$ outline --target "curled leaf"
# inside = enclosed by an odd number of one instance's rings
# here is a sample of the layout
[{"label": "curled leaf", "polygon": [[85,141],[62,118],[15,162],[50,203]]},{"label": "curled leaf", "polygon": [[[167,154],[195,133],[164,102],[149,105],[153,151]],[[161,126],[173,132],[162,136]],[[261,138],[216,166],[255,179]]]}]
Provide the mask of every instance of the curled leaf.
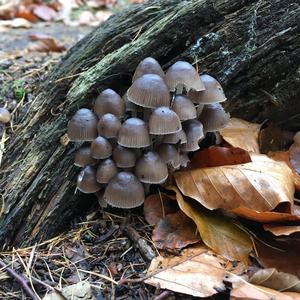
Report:
[{"label": "curled leaf", "polygon": [[271,224],[266,224],[265,223],[264,228],[266,231],[270,231],[273,235],[278,236],[288,236],[295,233],[300,233],[300,226],[295,225],[293,226],[283,226]]}]

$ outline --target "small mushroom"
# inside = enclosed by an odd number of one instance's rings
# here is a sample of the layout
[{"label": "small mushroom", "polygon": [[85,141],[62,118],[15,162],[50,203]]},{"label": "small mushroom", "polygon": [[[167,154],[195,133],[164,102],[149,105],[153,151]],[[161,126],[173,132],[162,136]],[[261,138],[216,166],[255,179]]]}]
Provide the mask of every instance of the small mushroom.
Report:
[{"label": "small mushroom", "polygon": [[112,154],[112,146],[109,141],[105,138],[101,136],[98,136],[91,144],[91,154],[93,158],[98,159],[104,159],[110,157]]},{"label": "small mushroom", "polygon": [[180,156],[178,151],[174,145],[168,144],[162,143],[164,144],[159,145],[157,149],[157,152],[164,162],[169,166],[175,169],[179,168],[180,166]]},{"label": "small mushroom", "polygon": [[6,123],[10,122],[11,118],[11,115],[9,111],[4,107],[0,107],[0,123],[6,124]]},{"label": "small mushroom", "polygon": [[138,109],[139,107],[135,104],[133,102],[129,101],[127,95],[127,90],[126,93],[122,96],[124,97],[122,97],[125,102],[125,110],[126,112],[131,114],[131,116],[136,116],[139,109]]},{"label": "small mushroom", "polygon": [[77,187],[81,192],[89,194],[90,193],[94,193],[98,191],[102,188],[102,185],[96,181],[96,173],[95,169],[90,166],[87,166],[83,169],[82,169],[77,178]]},{"label": "small mushroom", "polygon": [[158,61],[151,57],[148,57],[146,58],[140,62],[136,69],[132,79],[132,83],[133,82],[142,76],[146,74],[156,74],[160,76],[162,78],[164,78],[165,75]]},{"label": "small mushroom", "polygon": [[197,91],[201,91],[205,90],[204,84],[202,82],[197,71],[190,63],[183,61],[178,61],[172,65],[166,72],[165,81],[170,91],[174,92],[177,88],[177,92],[181,94],[183,87],[188,91],[191,89],[193,89]]},{"label": "small mushroom", "polygon": [[128,149],[119,145],[114,149],[112,156],[115,162],[117,167],[122,168],[131,168],[135,166],[136,160],[136,155],[134,151],[130,149]]},{"label": "small mushroom", "polygon": [[168,134],[164,136],[162,141],[163,143],[174,144],[180,143],[181,144],[185,144],[187,141],[186,133],[182,130],[181,130],[177,132],[172,134]]},{"label": "small mushroom", "polygon": [[168,177],[168,170],[167,166],[163,161],[161,157],[156,153],[151,151],[146,153],[137,161],[137,163],[135,169],[135,173],[141,182],[145,183],[154,184],[160,184],[164,182],[165,182]]},{"label": "small mushroom", "polygon": [[190,160],[187,154],[185,153],[180,153],[180,166],[184,168],[186,168],[190,162]]},{"label": "small mushroom", "polygon": [[300,131],[296,132],[296,133],[293,138],[294,143],[299,144],[300,144]]},{"label": "small mushroom", "polygon": [[181,121],[189,120],[191,119],[195,119],[197,116],[196,108],[191,100],[186,97],[182,95],[177,95],[179,96],[176,96],[173,102],[172,109],[178,116]]},{"label": "small mushroom", "polygon": [[123,118],[125,111],[125,104],[124,100],[113,90],[111,89],[107,89],[103,91],[102,91],[97,98],[94,106],[95,112],[99,118],[105,114],[110,113],[114,115],[119,118]]},{"label": "small mushroom", "polygon": [[150,136],[148,130],[147,124],[142,120],[138,118],[128,118],[122,125],[119,132],[118,139],[118,144],[125,147],[132,148],[141,148],[148,147],[150,144]]},{"label": "small mushroom", "polygon": [[200,91],[190,90],[188,94],[188,96],[194,103],[209,104],[213,103],[222,102],[226,100],[226,97],[224,93],[223,89],[221,85],[216,79],[209,75],[205,74],[206,75],[201,75],[200,77],[203,83],[204,83],[205,89],[204,91]]},{"label": "small mushroom", "polygon": [[205,105],[203,104],[197,104],[196,107],[197,117],[199,117],[201,115]]},{"label": "small mushroom", "polygon": [[114,138],[118,136],[118,133],[121,126],[121,123],[119,119],[114,115],[110,113],[107,113],[100,117],[100,118],[97,125],[98,134],[107,138]]},{"label": "small mushroom", "polygon": [[180,131],[182,128],[180,120],[177,114],[168,107],[162,107],[156,108],[151,115],[149,121],[149,126],[150,134],[159,135],[163,135],[175,133]]},{"label": "small mushroom", "polygon": [[104,198],[107,203],[114,207],[123,208],[127,209],[137,207],[144,203],[145,197],[144,188],[140,181],[136,177],[135,175],[129,172],[121,172],[111,179],[106,188],[104,194]]},{"label": "small mushroom", "polygon": [[187,137],[187,143],[182,145],[182,151],[195,151],[201,148],[199,146],[199,141],[201,141],[204,137],[203,127],[202,123],[197,120],[189,120],[185,122],[184,121],[183,127]]},{"label": "small mushroom", "polygon": [[83,146],[85,147],[81,147],[75,152],[74,159],[74,164],[75,166],[84,167],[88,165],[93,165],[97,163],[97,160],[92,157],[91,154],[91,147],[89,146]]},{"label": "small mushroom", "polygon": [[154,108],[162,106],[169,106],[170,102],[170,96],[168,88],[165,83],[161,77],[155,74],[146,74],[135,80],[127,92],[127,97],[129,101],[137,105],[144,107],[150,108]]},{"label": "small mushroom", "polygon": [[202,113],[199,117],[198,119],[203,125],[205,132],[211,132],[216,131],[226,126],[228,123],[230,119],[230,114],[225,112],[225,111],[221,104],[217,103],[214,104],[206,105],[205,106]]},{"label": "small mushroom", "polygon": [[107,183],[118,173],[118,169],[115,164],[115,162],[111,159],[108,158],[100,163],[97,169],[96,175],[97,181],[97,182],[102,183]]}]

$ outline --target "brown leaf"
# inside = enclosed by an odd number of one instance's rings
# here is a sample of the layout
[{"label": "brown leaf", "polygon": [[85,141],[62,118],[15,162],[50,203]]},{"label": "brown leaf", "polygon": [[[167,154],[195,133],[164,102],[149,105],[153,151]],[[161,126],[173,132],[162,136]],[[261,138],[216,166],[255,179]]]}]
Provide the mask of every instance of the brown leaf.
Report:
[{"label": "brown leaf", "polygon": [[38,21],[39,19],[33,14],[32,13],[30,10],[26,10],[22,11],[18,11],[16,14],[17,19],[18,18],[22,18],[28,20],[30,22],[34,23]]},{"label": "brown leaf", "polygon": [[152,238],[156,245],[160,249],[181,249],[191,244],[197,243],[200,239],[199,235],[197,232],[197,228],[194,222],[181,211],[175,213],[169,214],[164,218],[159,221],[154,228]]},{"label": "brown leaf", "polygon": [[264,155],[251,156],[252,162],[243,164],[199,169],[175,173],[174,177],[178,187],[183,194],[196,200],[208,209],[214,209],[221,208],[229,210],[242,207],[258,211],[269,211],[274,209],[280,204],[290,208],[294,198],[294,188],[292,172],[284,163],[275,161],[270,159]]},{"label": "brown leaf", "polygon": [[223,281],[225,277],[230,277],[230,274],[235,273],[235,271],[231,269],[226,270],[227,262],[224,258],[216,255],[205,246],[203,244],[183,250],[180,257],[170,257],[164,258],[160,256],[153,259],[149,268],[148,275],[153,274],[145,283],[178,292],[198,297],[208,297],[226,289]]},{"label": "brown leaf", "polygon": [[293,168],[297,173],[298,174],[300,174],[300,144],[295,143],[293,144],[292,144],[289,150],[290,156],[290,161]]},{"label": "brown leaf", "polygon": [[54,20],[57,16],[57,12],[52,8],[46,5],[38,5],[33,9],[33,13],[39,18],[44,21],[49,21]]},{"label": "brown leaf", "polygon": [[149,196],[145,199],[144,206],[144,215],[146,220],[150,225],[154,225],[156,224],[167,215],[171,213],[175,213],[179,209],[177,203],[174,199],[171,199],[169,195],[162,193],[158,194],[153,194]]},{"label": "brown leaf", "polygon": [[184,199],[178,189],[174,186],[169,186],[168,188],[174,191],[179,205],[182,211],[193,220],[196,224],[201,237],[206,246],[207,246],[217,253],[222,255],[228,259],[242,261],[246,264],[248,263],[248,256],[252,249],[252,241],[249,235],[243,230],[235,224],[234,224],[232,220],[220,214],[219,212],[209,211],[199,206],[194,205]]},{"label": "brown leaf", "polygon": [[190,166],[194,169],[196,168],[213,167],[229,165],[241,164],[251,162],[250,156],[248,152],[240,148],[232,148],[212,146],[207,149],[196,152],[192,157]]},{"label": "brown leaf", "polygon": [[62,52],[66,50],[65,46],[62,45],[58,42],[52,37],[47,35],[38,33],[33,33],[35,34],[30,34],[29,37],[32,41],[39,41],[36,43],[31,45],[29,48],[30,51],[45,52]]},{"label": "brown leaf", "polygon": [[[295,226],[297,225],[291,226],[282,226],[271,224],[266,224],[265,223],[264,228],[266,231],[270,231],[273,235],[278,236],[288,236],[295,233],[299,233],[300,231],[300,226]],[[300,218],[299,219],[300,221]]]},{"label": "brown leaf", "polygon": [[224,128],[220,129],[220,133],[224,140],[232,146],[235,147],[241,148],[249,152],[260,153],[259,149],[258,140],[258,136],[260,129],[260,124],[251,123],[240,119],[235,118],[231,118],[229,124]]},{"label": "brown leaf", "polygon": [[262,269],[258,270],[255,274],[253,274],[249,280],[249,282],[253,284],[262,286],[276,290],[281,291],[300,292],[300,283],[299,279],[295,276],[287,273],[279,272],[275,269],[273,268],[269,268],[271,269]]}]

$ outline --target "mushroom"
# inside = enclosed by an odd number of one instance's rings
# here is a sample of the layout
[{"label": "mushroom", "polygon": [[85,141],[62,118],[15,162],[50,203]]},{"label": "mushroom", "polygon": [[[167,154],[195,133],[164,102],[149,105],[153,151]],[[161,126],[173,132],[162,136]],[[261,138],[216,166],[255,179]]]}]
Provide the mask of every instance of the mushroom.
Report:
[{"label": "mushroom", "polygon": [[151,184],[160,184],[164,182],[165,182],[168,177],[168,170],[167,166],[163,161],[161,157],[156,153],[151,151],[146,153],[137,161],[137,163],[135,169],[135,173],[141,182]]},{"label": "mushroom", "polygon": [[200,77],[203,83],[204,83],[205,89],[204,91],[199,91],[191,90],[188,92],[188,96],[194,103],[209,104],[213,103],[222,102],[226,100],[226,97],[224,93],[223,89],[221,85],[216,79],[209,75],[205,74],[206,75],[201,75]]},{"label": "mushroom", "polygon": [[112,146],[109,141],[105,138],[101,136],[98,136],[91,144],[91,154],[93,158],[98,159],[104,159],[110,157],[112,154]]},{"label": "mushroom", "polygon": [[180,166],[185,168],[190,162],[190,160],[187,154],[183,152],[184,153],[180,153]]},{"label": "mushroom", "polygon": [[299,144],[300,144],[300,131],[296,132],[296,133],[293,138],[294,143]]},{"label": "mushroom", "polygon": [[166,164],[172,168],[176,169],[180,167],[180,156],[178,151],[174,145],[168,144],[162,143],[164,144],[159,145],[157,149],[157,152],[162,159]]},{"label": "mushroom", "polygon": [[121,118],[124,116],[125,110],[125,103],[124,101],[114,90],[110,89],[106,89],[100,93],[95,102],[94,108],[95,112],[99,118],[105,114],[108,113],[114,114],[116,117]]},{"label": "mushroom", "polygon": [[98,191],[102,188],[102,185],[96,181],[96,173],[95,169],[90,166],[87,166],[83,169],[82,169],[77,178],[77,187],[81,192],[86,193],[94,193]]},{"label": "mushroom", "polygon": [[181,130],[177,132],[172,134],[168,134],[164,136],[162,142],[164,143],[175,144],[179,143],[181,144],[185,144],[187,141],[186,133],[182,130]]},{"label": "mushroom", "polygon": [[199,141],[201,141],[204,137],[203,127],[202,123],[197,120],[189,120],[185,122],[184,121],[183,127],[187,137],[187,143],[182,145],[182,151],[195,151],[201,148],[199,146]]},{"label": "mushroom", "polygon": [[150,134],[158,135],[162,135],[175,133],[180,131],[182,128],[180,120],[177,114],[168,107],[163,106],[163,107],[156,108],[151,115],[149,121],[149,128]]},{"label": "mushroom", "polygon": [[170,91],[174,92],[177,88],[177,93],[181,93],[184,87],[188,92],[191,88],[197,91],[201,91],[205,90],[204,84],[202,82],[196,70],[190,63],[183,61],[178,61],[172,65],[166,72],[165,81]]},{"label": "mushroom", "polygon": [[200,104],[196,105],[197,118],[198,117],[201,115],[205,105],[203,104]]},{"label": "mushroom", "polygon": [[136,177],[135,175],[129,172],[121,172],[111,179],[106,188],[104,194],[104,198],[106,202],[112,206],[120,208],[128,208],[126,209],[137,207],[144,203],[145,197],[144,188],[140,181]]},{"label": "mushroom", "polygon": [[100,117],[100,118],[97,125],[98,134],[107,138],[114,138],[118,136],[118,133],[121,126],[121,123],[119,119],[114,115],[110,113],[107,113]]},{"label": "mushroom", "polygon": [[162,78],[164,78],[165,75],[158,61],[151,57],[148,57],[146,58],[140,62],[136,69],[132,79],[132,83],[133,82],[142,76],[146,74],[154,74],[158,75]]},{"label": "mushroom", "polygon": [[122,125],[119,132],[118,139],[118,144],[125,147],[132,148],[141,148],[148,147],[150,144],[150,136],[148,130],[147,124],[142,120],[138,118],[128,118]]},{"label": "mushroom", "polygon": [[228,123],[230,119],[230,114],[225,112],[225,111],[221,104],[217,103],[214,104],[206,105],[205,106],[202,113],[199,117],[198,119],[203,125],[205,132],[209,132],[216,131],[226,126]]},{"label": "mushroom", "polygon": [[112,156],[115,162],[117,167],[122,168],[131,168],[135,166],[136,160],[136,155],[134,151],[130,149],[128,149],[119,145],[114,149]]},{"label": "mushroom", "polygon": [[0,123],[6,124],[6,123],[10,122],[11,118],[11,115],[9,111],[4,107],[0,107]]},{"label": "mushroom", "polygon": [[84,167],[88,165],[93,165],[97,163],[97,160],[92,157],[91,154],[91,150],[90,146],[83,146],[85,147],[81,147],[75,152],[74,159],[74,165],[80,167]]},{"label": "mushroom", "polygon": [[137,115],[138,109],[139,107],[135,104],[133,102],[129,101],[127,95],[127,90],[126,93],[122,96],[124,97],[122,97],[125,102],[125,110],[126,112],[131,114],[131,116],[135,116]]},{"label": "mushroom", "polygon": [[112,159],[108,158],[100,163],[97,169],[96,175],[97,181],[97,182],[102,183],[107,183],[118,173],[118,169],[115,164],[115,163]]},{"label": "mushroom", "polygon": [[127,97],[129,101],[137,105],[148,108],[154,108],[162,106],[169,106],[170,102],[170,96],[168,88],[165,83],[161,77],[155,74],[146,74],[135,80],[127,92]]},{"label": "mushroom", "polygon": [[197,116],[196,108],[191,100],[186,97],[182,95],[177,95],[174,99],[172,107],[172,109],[178,116],[181,121],[183,121],[191,119],[195,119]]},{"label": "mushroom", "polygon": [[85,108],[80,108],[75,114],[68,123],[67,135],[70,141],[76,141],[74,142],[85,141],[90,141],[94,140],[97,136],[97,125],[98,119],[96,115],[90,110]]}]

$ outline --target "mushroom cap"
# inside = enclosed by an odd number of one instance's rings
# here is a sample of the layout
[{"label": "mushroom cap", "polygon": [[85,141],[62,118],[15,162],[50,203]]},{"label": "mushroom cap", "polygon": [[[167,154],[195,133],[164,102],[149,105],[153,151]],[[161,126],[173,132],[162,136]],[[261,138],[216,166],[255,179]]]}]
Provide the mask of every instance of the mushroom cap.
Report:
[{"label": "mushroom cap", "polygon": [[98,191],[102,188],[102,185],[96,181],[96,170],[90,166],[87,166],[83,169],[82,169],[77,178],[77,187],[81,192],[86,193],[94,193]]},{"label": "mushroom cap", "polygon": [[145,183],[154,184],[160,184],[164,182],[168,177],[168,170],[167,166],[163,161],[161,157],[156,153],[151,151],[150,151],[146,153],[137,161],[137,163],[135,169],[135,173],[141,182]]},{"label": "mushroom cap", "polygon": [[200,115],[198,119],[203,125],[205,132],[209,132],[216,131],[226,126],[228,123],[230,119],[230,114],[225,112],[224,108],[218,103],[217,103],[209,105],[205,105],[205,106],[201,115]]},{"label": "mushroom cap", "polygon": [[163,143],[176,144],[178,143],[183,144],[187,142],[187,140],[186,133],[182,130],[181,130],[177,132],[172,134],[168,134],[163,137]]},{"label": "mushroom cap", "polygon": [[100,118],[97,125],[98,134],[107,138],[113,138],[118,136],[118,133],[121,126],[121,123],[119,119],[114,115],[110,113],[107,113],[100,117]]},{"label": "mushroom cap", "polygon": [[130,149],[118,145],[114,150],[112,155],[113,159],[115,162],[117,167],[122,168],[130,168],[135,166],[136,160],[136,155],[134,151]]},{"label": "mushroom cap", "polygon": [[181,151],[188,152],[192,152],[196,151],[200,149],[199,142],[200,141],[188,141],[188,142],[182,145]]},{"label": "mushroom cap", "polygon": [[80,108],[71,119],[68,124],[67,134],[70,141],[90,141],[94,140],[97,136],[97,125],[98,119],[96,115],[90,110],[85,108]]},{"label": "mushroom cap", "polygon": [[100,163],[97,169],[96,175],[97,181],[97,182],[102,183],[107,183],[118,173],[118,169],[115,164],[115,163],[112,159],[108,158]]},{"label": "mushroom cap", "polygon": [[201,115],[205,105],[203,104],[198,104],[196,107],[197,117],[199,117]]},{"label": "mushroom cap", "polygon": [[142,76],[146,74],[156,74],[160,76],[162,78],[164,78],[165,75],[158,61],[151,57],[148,57],[146,58],[140,62],[136,69],[132,79],[132,83],[133,82]]},{"label": "mushroom cap", "polygon": [[221,85],[216,79],[209,75],[205,74],[206,75],[201,75],[200,77],[203,83],[204,83],[205,89],[204,91],[200,91],[190,90],[188,93],[188,97],[195,103],[208,104],[222,102],[226,100],[226,97],[224,93],[223,89]]},{"label": "mushroom cap", "polygon": [[168,107],[163,106],[155,109],[152,113],[149,120],[149,128],[150,134],[159,135],[163,135],[168,134],[175,133],[181,130],[182,128],[180,120],[177,114]]},{"label": "mushroom cap", "polygon": [[128,118],[122,125],[119,131],[118,138],[118,144],[125,147],[132,148],[139,148],[148,147],[150,144],[150,136],[148,130],[147,124],[142,120],[138,118]]},{"label": "mushroom cap", "polygon": [[204,138],[203,126],[201,122],[197,120],[188,120],[183,123],[183,127],[187,137],[187,143],[194,142],[196,141],[197,143]]},{"label": "mushroom cap", "polygon": [[183,121],[191,119],[195,119],[197,116],[196,108],[191,100],[186,97],[182,95],[177,95],[174,100],[173,104],[172,109],[178,115],[180,120]]},{"label": "mushroom cap", "polygon": [[128,208],[126,209],[137,207],[143,203],[145,199],[144,188],[140,181],[136,177],[135,175],[129,172],[120,172],[115,176],[111,179],[106,188],[104,194],[104,198],[106,202],[112,206],[120,208]]},{"label": "mushroom cap", "polygon": [[185,153],[180,153],[180,166],[185,168],[189,164],[190,160],[187,154]]},{"label": "mushroom cap", "polygon": [[294,143],[299,144],[300,144],[300,131],[296,132],[296,133],[293,138],[294,142]]},{"label": "mushroom cap", "polygon": [[161,77],[155,74],[145,74],[132,83],[131,87],[127,91],[127,97],[129,101],[135,104],[143,107],[154,108],[161,106],[169,106],[170,102],[170,96],[168,88],[165,83]]},{"label": "mushroom cap", "polygon": [[100,159],[104,159],[110,157],[112,153],[112,146],[109,141],[105,138],[101,136],[98,136],[91,144],[91,153],[93,158]]},{"label": "mushroom cap", "polygon": [[132,102],[128,100],[127,93],[127,92],[122,96],[124,97],[122,97],[125,102],[125,111],[128,112],[132,112],[136,113],[138,110],[138,106]]},{"label": "mushroom cap", "polygon": [[97,160],[92,157],[91,154],[91,150],[90,146],[83,146],[85,147],[81,147],[75,152],[74,159],[74,165],[81,167],[84,167],[88,165],[93,165],[97,163]]},{"label": "mushroom cap", "polygon": [[197,71],[196,70],[190,63],[183,61],[178,61],[172,65],[166,72],[165,81],[170,91],[175,91],[178,86],[182,86],[183,85],[186,89],[188,92],[191,88],[197,91],[201,91],[205,90],[204,84],[202,82]]},{"label": "mushroom cap", "polygon": [[102,91],[96,99],[94,107],[95,113],[96,113],[98,117],[100,117],[107,113],[109,113],[113,114],[119,118],[123,118],[125,111],[125,103],[123,99],[114,90],[110,89],[104,89],[106,90]]},{"label": "mushroom cap", "polygon": [[180,167],[180,156],[178,151],[174,145],[163,143],[162,145],[161,143],[157,149],[157,152],[166,164],[174,168],[176,168]]},{"label": "mushroom cap", "polygon": [[11,114],[10,113],[6,108],[2,107],[0,107],[0,123],[5,123],[3,124],[10,122],[11,118]]}]

